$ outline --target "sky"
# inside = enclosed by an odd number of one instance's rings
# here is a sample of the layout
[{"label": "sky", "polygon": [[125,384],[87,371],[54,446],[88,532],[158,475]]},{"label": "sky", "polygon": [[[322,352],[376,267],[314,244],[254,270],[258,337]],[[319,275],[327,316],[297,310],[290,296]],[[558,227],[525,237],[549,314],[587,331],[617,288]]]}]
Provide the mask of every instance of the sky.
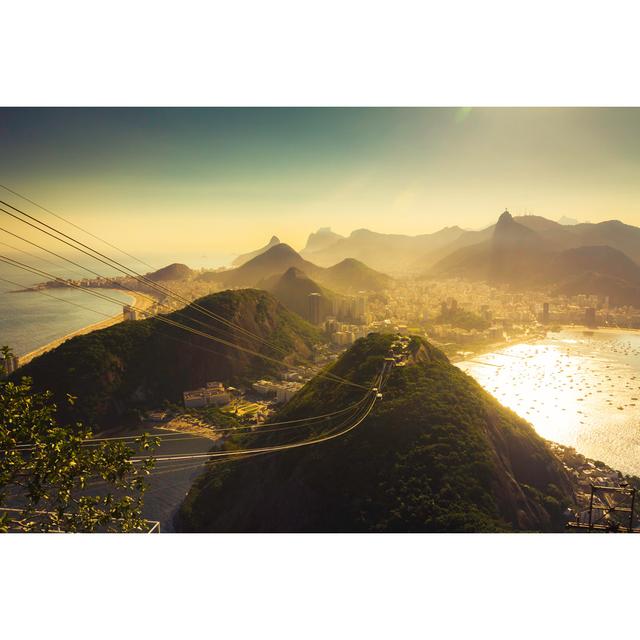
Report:
[{"label": "sky", "polygon": [[219,255],[239,253],[264,245],[273,234],[301,250],[309,233],[325,226],[344,235],[362,227],[383,233],[428,234],[448,225],[479,229],[493,223],[506,207],[515,215],[531,213],[557,220],[563,216],[594,222],[616,218],[640,226],[640,109],[490,108],[320,108],[316,109],[142,108],[132,109],[0,108],[0,182],[127,250],[146,253]]}]

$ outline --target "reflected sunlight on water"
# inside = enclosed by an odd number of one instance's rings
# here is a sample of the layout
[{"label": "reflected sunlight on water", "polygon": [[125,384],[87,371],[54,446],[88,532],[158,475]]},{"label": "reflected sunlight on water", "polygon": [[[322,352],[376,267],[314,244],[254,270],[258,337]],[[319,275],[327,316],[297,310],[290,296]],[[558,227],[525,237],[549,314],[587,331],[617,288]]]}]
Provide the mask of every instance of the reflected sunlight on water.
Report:
[{"label": "reflected sunlight on water", "polygon": [[565,330],[536,343],[515,345],[459,363],[459,367],[471,375],[502,403],[530,422],[543,437],[575,448],[586,456],[600,460],[624,472],[640,475],[640,333],[620,330],[600,330],[593,332]]}]

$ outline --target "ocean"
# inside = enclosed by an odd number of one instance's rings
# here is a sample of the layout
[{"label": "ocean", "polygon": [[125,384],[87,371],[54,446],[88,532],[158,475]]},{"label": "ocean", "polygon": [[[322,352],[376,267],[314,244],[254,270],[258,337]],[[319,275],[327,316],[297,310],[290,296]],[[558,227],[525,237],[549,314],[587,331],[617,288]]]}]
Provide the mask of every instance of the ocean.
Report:
[{"label": "ocean", "polygon": [[[15,355],[22,356],[63,336],[120,313],[122,309],[113,303],[102,300],[81,291],[66,289],[49,290],[45,292],[61,300],[55,300],[36,292],[8,293],[5,288],[0,295],[0,344],[10,346]],[[126,305],[132,303],[134,297],[120,290],[104,290],[104,293]],[[69,302],[88,307],[85,309],[75,306]]]},{"label": "ocean", "polygon": [[457,364],[503,404],[530,422],[542,437],[574,448],[585,456],[601,461],[625,473],[640,475],[640,332],[603,329],[592,332],[568,329],[557,333],[549,333],[547,338],[538,342],[513,345]]},{"label": "ocean", "polygon": [[[109,296],[118,300],[120,304],[102,300],[86,292],[66,287],[46,290],[45,293],[60,299],[56,300],[37,292],[12,293],[17,289],[31,286],[49,279],[28,273],[13,266],[0,263],[0,346],[7,345],[11,347],[15,355],[21,356],[84,327],[108,319],[104,316],[114,316],[122,311],[121,305],[132,303],[133,297],[124,290],[104,290]],[[159,268],[175,262],[182,262],[193,268],[215,268],[229,263],[233,256],[219,253],[194,253],[175,256],[148,253],[139,256],[153,266]],[[90,273],[61,263],[56,265],[17,253],[0,251],[3,254],[22,262],[36,267],[59,278],[72,278],[91,277]],[[77,262],[87,266],[104,276],[121,275],[117,272],[76,254],[72,258]],[[150,269],[126,259],[109,249],[108,254],[140,273],[147,273]],[[87,307],[82,309],[68,302]],[[10,284],[7,280],[19,285]]]}]

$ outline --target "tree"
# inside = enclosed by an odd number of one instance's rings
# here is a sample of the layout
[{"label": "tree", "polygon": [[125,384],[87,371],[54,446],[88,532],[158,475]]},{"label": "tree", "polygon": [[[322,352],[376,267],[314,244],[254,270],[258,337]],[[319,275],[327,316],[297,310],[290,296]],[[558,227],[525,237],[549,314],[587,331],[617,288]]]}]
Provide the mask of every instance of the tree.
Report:
[{"label": "tree", "polygon": [[[81,423],[70,426],[59,426],[51,392],[37,393],[32,388],[30,379],[24,377],[20,382],[0,381],[0,531],[130,532],[147,530],[148,526],[142,516],[142,501],[145,488],[144,478],[153,466],[153,460],[149,457],[137,463],[132,460],[134,450],[122,442],[91,442],[92,431]],[[158,443],[144,434],[136,443],[140,450],[149,451]],[[8,348],[1,348],[5,358],[12,353]],[[73,403],[75,398],[68,396],[68,402]]]}]

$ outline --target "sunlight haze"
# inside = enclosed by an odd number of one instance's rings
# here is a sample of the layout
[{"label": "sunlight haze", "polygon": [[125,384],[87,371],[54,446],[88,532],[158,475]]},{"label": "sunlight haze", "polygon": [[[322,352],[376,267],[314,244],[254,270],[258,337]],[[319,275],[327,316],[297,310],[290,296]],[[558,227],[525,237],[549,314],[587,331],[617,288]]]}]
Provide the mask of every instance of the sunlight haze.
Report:
[{"label": "sunlight haze", "polygon": [[177,254],[193,252],[241,253],[265,244],[273,235],[301,250],[309,233],[325,226],[345,236],[358,227],[386,233],[422,234],[453,225],[476,229],[491,225],[506,206],[515,215],[532,213],[556,220],[563,216],[591,222],[613,219],[640,225],[637,201],[640,194],[640,111],[629,109],[532,109],[516,108],[432,109],[0,109],[1,182],[129,250],[152,244]]}]

